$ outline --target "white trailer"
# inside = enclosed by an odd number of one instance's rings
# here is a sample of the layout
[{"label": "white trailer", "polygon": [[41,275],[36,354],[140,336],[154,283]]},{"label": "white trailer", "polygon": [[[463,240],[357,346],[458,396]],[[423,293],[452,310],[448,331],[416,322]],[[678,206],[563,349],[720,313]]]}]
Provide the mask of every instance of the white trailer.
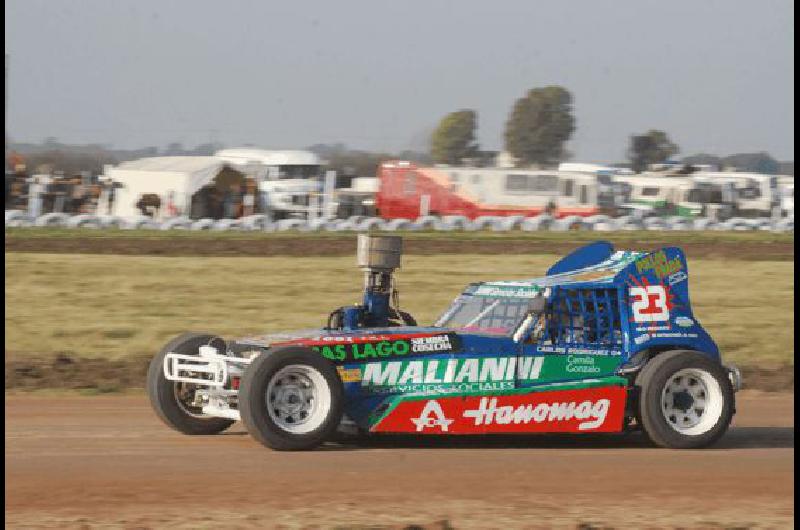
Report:
[{"label": "white trailer", "polygon": [[778,177],[773,175],[739,172],[697,172],[690,175],[693,183],[714,184],[730,184],[735,191],[735,215],[747,217],[773,217],[780,207],[780,195],[778,187]]}]

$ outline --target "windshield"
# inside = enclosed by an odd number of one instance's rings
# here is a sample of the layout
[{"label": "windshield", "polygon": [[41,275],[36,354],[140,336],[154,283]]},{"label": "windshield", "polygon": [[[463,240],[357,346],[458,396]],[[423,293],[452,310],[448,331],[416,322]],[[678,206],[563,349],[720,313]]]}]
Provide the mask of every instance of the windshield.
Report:
[{"label": "windshield", "polygon": [[468,294],[463,294],[456,298],[452,305],[438,320],[435,325],[439,327],[453,328],[469,332],[493,335],[511,335],[530,312],[541,312],[543,304],[543,297],[483,296]]},{"label": "windshield", "polygon": [[716,203],[718,204],[723,202],[722,189],[719,187],[698,187],[690,190],[688,194],[688,202],[695,203]]},{"label": "windshield", "polygon": [[321,174],[320,166],[316,165],[284,165],[279,167],[277,175],[277,178],[281,180],[288,179],[308,179],[317,177]]}]

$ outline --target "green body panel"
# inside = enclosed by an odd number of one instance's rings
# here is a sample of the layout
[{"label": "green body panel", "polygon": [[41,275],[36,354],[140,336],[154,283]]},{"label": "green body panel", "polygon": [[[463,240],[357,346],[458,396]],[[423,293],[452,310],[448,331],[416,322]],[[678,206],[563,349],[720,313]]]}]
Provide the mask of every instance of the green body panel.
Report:
[{"label": "green body panel", "polygon": [[620,355],[575,354],[565,353],[553,355],[523,356],[475,357],[460,356],[451,358],[403,360],[374,362],[359,365],[361,385],[368,393],[443,395],[467,395],[473,392],[491,392],[511,390],[519,386],[539,385],[543,383],[605,377],[614,374],[621,361]]}]

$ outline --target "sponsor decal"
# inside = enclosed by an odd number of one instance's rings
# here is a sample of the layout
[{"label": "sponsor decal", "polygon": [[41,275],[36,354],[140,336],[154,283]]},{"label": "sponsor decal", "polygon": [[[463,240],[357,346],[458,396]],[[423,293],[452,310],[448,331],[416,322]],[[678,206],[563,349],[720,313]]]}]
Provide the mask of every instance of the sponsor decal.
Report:
[{"label": "sponsor decal", "polygon": [[339,366],[337,370],[343,383],[348,383],[361,381],[362,377],[362,371],[358,368],[349,369]]},{"label": "sponsor decal", "polygon": [[476,426],[494,424],[505,425],[510,423],[519,424],[542,423],[546,421],[566,421],[576,418],[580,420],[588,420],[578,423],[578,430],[587,430],[597,428],[605,421],[610,404],[609,399],[600,399],[596,401],[586,400],[576,404],[576,401],[531,404],[497,406],[498,398],[482,397],[480,403],[479,408],[463,411],[463,417],[473,418]]},{"label": "sponsor decal", "polygon": [[508,297],[533,298],[539,295],[542,291],[541,287],[532,285],[508,283],[506,284],[482,284],[478,286],[472,294],[475,296],[492,297]]},{"label": "sponsor decal", "polygon": [[532,381],[539,379],[545,357],[504,357],[470,358],[431,360],[397,361],[377,363],[369,363],[363,366],[362,386],[370,387],[371,392],[398,392],[405,393],[426,392],[445,393],[501,390],[514,388],[515,380]]},{"label": "sponsor decal", "polygon": [[576,354],[583,355],[598,355],[603,356],[610,355],[612,356],[621,355],[621,351],[617,350],[609,349],[599,349],[577,348],[569,348],[569,352],[574,355]]},{"label": "sponsor decal", "polygon": [[672,329],[670,325],[664,326],[659,326],[653,325],[651,326],[640,326],[635,328],[637,332],[646,332],[663,331],[667,331]]},{"label": "sponsor decal", "polygon": [[652,338],[698,338],[698,333],[674,332],[661,332],[659,333],[652,334]]},{"label": "sponsor decal", "polygon": [[324,344],[308,344],[311,348],[330,360],[343,362],[398,357],[405,357],[417,355],[453,352],[459,349],[457,334],[446,334],[415,336],[400,338],[388,336],[348,337],[324,337]]},{"label": "sponsor decal", "polygon": [[449,426],[454,420],[445,417],[441,407],[436,400],[429,400],[421,412],[419,417],[410,419],[416,426],[416,432],[422,431],[426,428],[434,428],[438,427],[442,432],[447,432]]},{"label": "sponsor decal", "polygon": [[613,373],[620,364],[620,357],[612,355],[588,355],[571,354],[550,356],[513,356],[441,359],[428,359],[367,363],[362,366],[362,387],[370,393],[435,393],[440,394],[455,393],[488,392],[513,389],[519,384],[580,379]]},{"label": "sponsor decal", "polygon": [[566,353],[566,347],[562,346],[537,346],[538,351],[545,353]]},{"label": "sponsor decal", "polygon": [[595,375],[608,372],[614,369],[619,364],[616,359],[612,359],[612,363],[604,362],[608,360],[590,355],[583,355],[569,354],[566,359],[565,372],[568,374],[580,374]]},{"label": "sponsor decal", "polygon": [[566,278],[565,282],[576,282],[608,280],[612,280],[617,271],[612,270],[595,270],[579,273],[571,274]]},{"label": "sponsor decal", "polygon": [[690,327],[694,325],[694,321],[690,318],[685,316],[679,316],[675,318],[675,322],[678,326],[683,327]]},{"label": "sponsor decal", "polygon": [[679,256],[672,259],[668,259],[664,251],[662,250],[648,255],[636,261],[636,269],[641,274],[652,270],[659,280],[676,273],[682,269],[682,263]]},{"label": "sponsor decal", "polygon": [[443,397],[435,399],[402,401],[371,429],[376,432],[410,432],[434,434],[464,434],[542,432],[616,432],[621,430],[626,398],[626,389],[620,386],[601,387],[537,392],[521,395],[478,396],[472,397]]},{"label": "sponsor decal", "polygon": [[685,272],[681,270],[672,274],[668,278],[668,284],[671,286],[681,282],[685,280],[689,277]]},{"label": "sponsor decal", "polygon": [[650,340],[651,336],[649,334],[645,333],[644,334],[637,336],[633,339],[635,344],[640,345],[649,340]]}]

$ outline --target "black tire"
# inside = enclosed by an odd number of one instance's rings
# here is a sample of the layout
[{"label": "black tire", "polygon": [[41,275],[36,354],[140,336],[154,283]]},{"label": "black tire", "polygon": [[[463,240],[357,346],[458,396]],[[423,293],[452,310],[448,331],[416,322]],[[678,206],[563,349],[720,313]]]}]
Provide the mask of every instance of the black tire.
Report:
[{"label": "black tire", "polygon": [[[207,435],[216,434],[230,427],[235,422],[229,419],[214,417],[198,417],[187,412],[184,405],[180,404],[176,395],[176,383],[165,378],[163,371],[164,356],[169,352],[187,355],[197,355],[199,346],[222,340],[212,334],[192,333],[185,333],[171,340],[152,360],[149,366],[147,378],[147,389],[151,404],[159,418],[170,427],[182,433],[189,435]],[[190,411],[196,415],[202,411]]]},{"label": "black tire", "polygon": [[[242,421],[252,436],[265,446],[277,450],[310,450],[333,438],[342,418],[343,412],[344,393],[342,384],[335,367],[331,362],[317,353],[306,348],[290,346],[278,349],[255,358],[247,368],[242,379],[239,394],[239,407]],[[319,426],[308,432],[294,433],[281,427],[272,417],[267,407],[267,392],[270,381],[279,371],[290,365],[300,365],[318,372],[324,379],[330,392],[330,402],[325,411],[320,412],[322,420]]]},{"label": "black tire", "polygon": [[[669,448],[697,448],[709,446],[718,440],[728,429],[735,409],[734,392],[726,371],[722,365],[705,355],[695,351],[685,350],[672,350],[657,355],[647,363],[638,376],[635,383],[638,391],[638,418],[647,437],[656,445]],[[689,370],[693,373],[710,377],[708,381],[698,383],[697,378],[687,374],[687,384],[707,384],[710,388],[695,391],[709,400],[703,407],[693,409],[711,415],[699,420],[699,426],[683,428],[671,425],[679,423],[680,419],[673,416],[667,417],[668,413],[662,409],[662,396],[667,399],[663,402],[687,411],[695,406],[695,398],[687,391],[665,394],[665,386],[680,370]],[[678,403],[679,397],[684,405]],[[678,412],[677,417],[684,413]],[[709,423],[703,427],[703,422]]]},{"label": "black tire", "polygon": [[414,317],[409,313],[402,311],[398,311],[398,313],[405,326],[416,327],[418,324]]}]

